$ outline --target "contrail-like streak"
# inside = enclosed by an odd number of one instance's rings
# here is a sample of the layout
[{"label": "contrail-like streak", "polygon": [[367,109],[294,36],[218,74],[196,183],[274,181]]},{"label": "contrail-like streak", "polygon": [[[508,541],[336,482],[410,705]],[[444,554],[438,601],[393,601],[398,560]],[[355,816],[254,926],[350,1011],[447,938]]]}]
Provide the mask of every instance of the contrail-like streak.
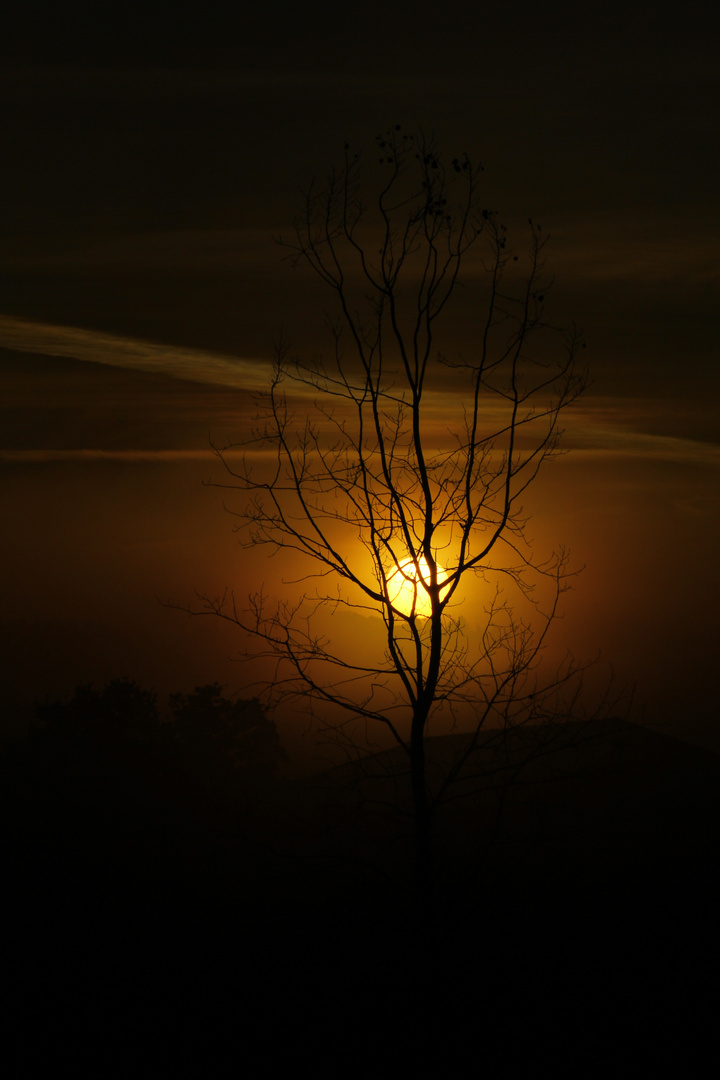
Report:
[{"label": "contrail-like streak", "polygon": [[0,314],[0,346],[18,351],[64,357],[111,366],[164,374],[183,380],[254,391],[267,388],[270,363],[262,359],[238,359],[208,351],[149,342],[76,327],[47,324]]}]

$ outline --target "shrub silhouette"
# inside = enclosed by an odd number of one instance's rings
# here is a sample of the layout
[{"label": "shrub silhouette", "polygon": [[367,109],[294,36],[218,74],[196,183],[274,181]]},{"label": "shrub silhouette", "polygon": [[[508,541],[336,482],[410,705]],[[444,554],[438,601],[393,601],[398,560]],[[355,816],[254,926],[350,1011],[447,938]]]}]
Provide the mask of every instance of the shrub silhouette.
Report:
[{"label": "shrub silhouette", "polygon": [[173,693],[169,699],[175,738],[198,763],[239,773],[274,772],[285,758],[275,725],[267,716],[264,708],[257,698],[231,700],[223,696],[220,684],[216,683],[198,687],[190,694]]},{"label": "shrub silhouette", "polygon": [[163,830],[172,822],[186,826],[219,826],[228,816],[242,812],[247,796],[263,786],[285,758],[275,726],[259,701],[225,698],[218,683],[198,687],[192,692],[169,695],[169,715],[162,717],[155,691],[146,689],[130,678],[117,678],[98,689],[89,684],[79,685],[70,700],[37,704],[35,724],[27,751],[27,763],[43,803],[68,830],[79,832],[113,830],[151,833],[154,827]]},{"label": "shrub silhouette", "polygon": [[111,680],[101,690],[97,690],[90,684],[79,685],[68,702],[59,701],[37,704],[35,714],[40,726],[49,735],[60,740],[92,740],[127,739],[133,741],[147,743],[156,739],[160,728],[160,715],[155,692],[141,687],[137,682],[125,677]]}]

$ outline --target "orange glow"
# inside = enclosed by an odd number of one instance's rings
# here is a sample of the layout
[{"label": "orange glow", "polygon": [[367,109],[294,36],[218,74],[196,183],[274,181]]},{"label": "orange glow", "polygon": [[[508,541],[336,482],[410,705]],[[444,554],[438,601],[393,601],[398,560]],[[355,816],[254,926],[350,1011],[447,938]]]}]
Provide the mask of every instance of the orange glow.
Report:
[{"label": "orange glow", "polygon": [[[425,558],[421,556],[417,561],[417,566],[412,558],[404,559],[388,579],[388,589],[390,601],[394,609],[404,615],[414,614],[424,618],[431,617],[431,601],[425,586],[430,580],[430,569]],[[445,570],[437,565],[438,581],[442,581],[447,576]]]}]

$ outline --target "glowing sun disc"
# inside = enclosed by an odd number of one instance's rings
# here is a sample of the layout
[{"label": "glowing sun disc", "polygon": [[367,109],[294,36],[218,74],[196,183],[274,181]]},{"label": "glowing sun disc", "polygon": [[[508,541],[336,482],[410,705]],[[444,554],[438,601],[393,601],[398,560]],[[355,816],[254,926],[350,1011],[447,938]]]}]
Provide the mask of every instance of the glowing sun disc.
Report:
[{"label": "glowing sun disc", "polygon": [[[398,612],[404,615],[414,614],[426,618],[431,615],[431,600],[422,582],[430,582],[430,570],[425,557],[420,557],[417,569],[411,557],[402,561],[388,579],[388,593],[392,607]],[[438,565],[437,570],[439,582],[443,580],[446,575],[445,571]]]}]

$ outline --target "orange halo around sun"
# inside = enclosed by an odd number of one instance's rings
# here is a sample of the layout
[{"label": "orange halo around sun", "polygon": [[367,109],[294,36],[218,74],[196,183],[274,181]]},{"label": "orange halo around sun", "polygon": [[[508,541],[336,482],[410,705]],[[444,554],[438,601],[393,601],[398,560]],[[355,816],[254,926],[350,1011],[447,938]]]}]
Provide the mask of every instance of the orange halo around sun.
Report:
[{"label": "orange halo around sun", "polygon": [[[425,558],[421,556],[417,561],[417,569],[412,558],[404,559],[387,579],[390,603],[395,610],[404,615],[414,614],[426,618],[431,615],[431,606],[430,597],[421,582],[430,580],[430,570]],[[438,564],[437,568],[438,578],[441,582],[446,577],[446,573]]]}]

